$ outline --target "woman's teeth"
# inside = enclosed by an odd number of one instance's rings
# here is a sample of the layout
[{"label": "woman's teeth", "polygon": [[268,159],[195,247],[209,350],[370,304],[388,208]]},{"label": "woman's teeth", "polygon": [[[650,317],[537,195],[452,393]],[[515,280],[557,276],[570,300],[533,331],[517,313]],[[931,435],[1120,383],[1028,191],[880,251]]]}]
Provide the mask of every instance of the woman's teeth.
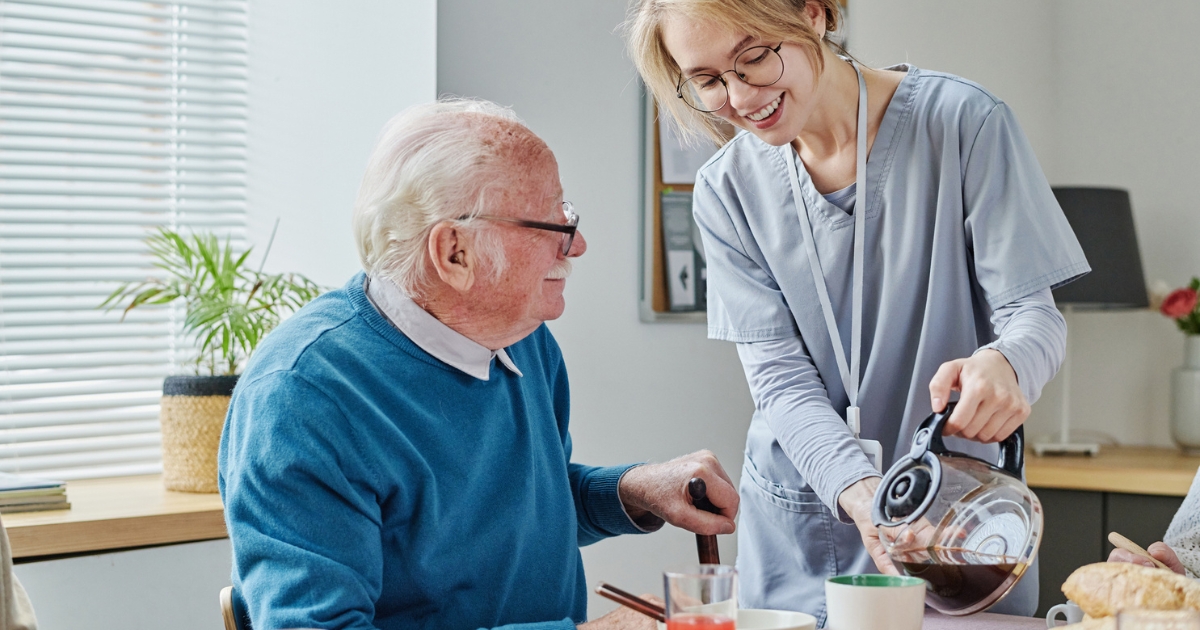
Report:
[{"label": "woman's teeth", "polygon": [[747,116],[750,120],[757,122],[762,120],[774,113],[778,107],[781,101],[781,97],[777,97],[775,100],[757,112],[754,113]]}]

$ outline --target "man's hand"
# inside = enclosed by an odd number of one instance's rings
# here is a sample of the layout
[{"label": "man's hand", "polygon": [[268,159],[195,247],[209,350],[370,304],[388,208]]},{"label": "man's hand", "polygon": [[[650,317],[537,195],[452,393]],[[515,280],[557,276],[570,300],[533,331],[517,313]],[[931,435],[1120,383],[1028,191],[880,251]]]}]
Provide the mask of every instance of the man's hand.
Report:
[{"label": "man's hand", "polygon": [[879,533],[871,518],[871,506],[873,497],[881,479],[877,477],[868,477],[852,484],[839,495],[838,504],[854,521],[864,545],[880,571],[885,574],[899,575],[899,572],[891,560],[884,545],[879,537]]},{"label": "man's hand", "polygon": [[[1186,575],[1186,570],[1173,550],[1163,542],[1155,542],[1147,548],[1147,551],[1174,572],[1181,575]],[[1107,562],[1125,562],[1153,568],[1158,568],[1153,562],[1139,555],[1120,549],[1115,548],[1110,554]]]},{"label": "man's hand", "polygon": [[[729,534],[735,531],[734,519],[739,505],[739,497],[730,479],[712,452],[703,450],[662,463],[641,465],[628,470],[621,478],[619,492],[621,500],[631,518],[636,521],[648,512],[675,526],[703,535]],[[705,480],[709,502],[722,510],[718,516],[693,507],[687,488],[688,481],[695,476]]]},{"label": "man's hand", "polygon": [[945,428],[944,435],[955,435],[985,443],[998,442],[1006,438],[1018,428],[1029,416],[1031,408],[1019,386],[1016,373],[1002,353],[988,348],[968,358],[943,363],[929,384],[932,408],[936,413],[945,409],[951,391],[961,391],[961,396]]},{"label": "man's hand", "polygon": [[[578,630],[656,630],[656,624],[654,619],[624,606],[620,606],[602,617],[576,626]],[[639,596],[645,600],[661,605],[665,604],[662,599],[652,595],[644,594]]]}]

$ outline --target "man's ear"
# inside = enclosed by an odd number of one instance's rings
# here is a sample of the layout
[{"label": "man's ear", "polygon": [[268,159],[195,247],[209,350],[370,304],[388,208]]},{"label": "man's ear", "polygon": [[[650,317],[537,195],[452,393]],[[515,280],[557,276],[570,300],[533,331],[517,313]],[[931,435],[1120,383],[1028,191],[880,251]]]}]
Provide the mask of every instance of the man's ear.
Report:
[{"label": "man's ear", "polygon": [[443,282],[459,292],[469,291],[474,283],[479,261],[475,255],[469,235],[449,221],[443,221],[432,227],[428,242],[428,252],[431,263],[438,276]]}]

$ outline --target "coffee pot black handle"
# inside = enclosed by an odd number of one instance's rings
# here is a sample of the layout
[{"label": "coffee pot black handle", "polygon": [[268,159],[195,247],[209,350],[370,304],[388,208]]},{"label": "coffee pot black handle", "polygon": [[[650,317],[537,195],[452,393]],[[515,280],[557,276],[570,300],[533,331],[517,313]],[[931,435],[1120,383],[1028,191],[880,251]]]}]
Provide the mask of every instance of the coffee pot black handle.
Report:
[{"label": "coffee pot black handle", "polygon": [[[936,455],[955,454],[946,448],[943,439],[943,430],[955,407],[956,402],[950,402],[942,412],[935,412],[924,421],[917,430],[919,436],[926,428],[927,446],[917,444],[926,440],[914,439],[914,452],[919,460],[918,450],[927,451]],[[1022,476],[1024,453],[1024,439],[1023,426],[1019,426],[1016,430],[1000,443],[1000,455],[997,466],[1018,479]]]}]

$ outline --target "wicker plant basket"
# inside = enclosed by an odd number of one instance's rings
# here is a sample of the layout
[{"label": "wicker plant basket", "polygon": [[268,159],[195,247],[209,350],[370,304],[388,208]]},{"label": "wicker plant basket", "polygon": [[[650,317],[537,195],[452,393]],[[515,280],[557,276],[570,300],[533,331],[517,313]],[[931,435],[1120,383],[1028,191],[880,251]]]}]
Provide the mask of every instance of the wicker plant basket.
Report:
[{"label": "wicker plant basket", "polygon": [[163,480],[167,490],[201,493],[217,493],[217,456],[220,439],[232,392],[239,376],[171,376],[164,380],[160,414],[162,433]]}]

